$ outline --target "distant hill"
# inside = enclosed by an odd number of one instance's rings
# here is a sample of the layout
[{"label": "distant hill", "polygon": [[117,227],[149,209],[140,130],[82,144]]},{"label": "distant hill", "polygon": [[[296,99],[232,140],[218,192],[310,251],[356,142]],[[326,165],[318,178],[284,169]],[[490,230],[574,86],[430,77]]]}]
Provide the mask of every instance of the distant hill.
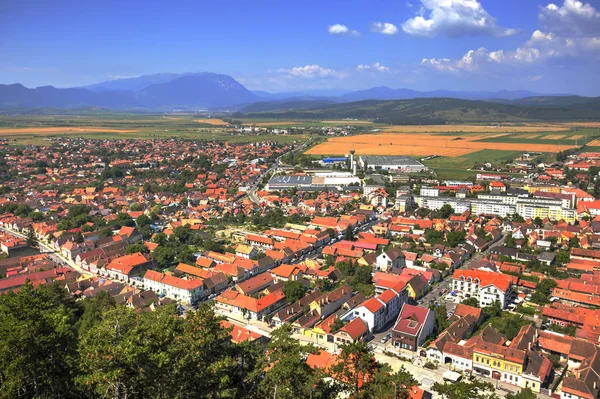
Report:
[{"label": "distant hill", "polygon": [[184,76],[169,82],[153,85],[143,90],[136,93],[136,99],[142,106],[150,108],[156,108],[167,105],[172,106],[193,106],[212,107],[223,106],[242,103],[247,103],[259,100],[259,98],[230,76],[217,74],[204,74],[200,75],[192,75]]},{"label": "distant hill", "polygon": [[96,92],[113,91],[125,91],[134,92],[139,91],[156,84],[166,83],[187,75],[191,75],[191,73],[178,74],[170,73],[159,73],[161,74],[145,75],[136,77],[117,79],[103,82],[96,84],[79,87],[81,88]]},{"label": "distant hill", "polygon": [[[375,119],[400,117],[404,120],[418,121],[425,120],[438,121],[444,119],[484,119],[488,115],[503,119],[526,120],[536,116],[532,108],[540,108],[537,115],[547,113],[549,108],[559,108],[555,116],[561,120],[565,115],[559,110],[566,107],[572,111],[577,110],[575,117],[584,119],[596,111],[599,103],[593,98],[565,95],[545,95],[523,90],[484,92],[452,91],[442,90],[423,92],[404,88],[396,89],[384,86],[355,91],[337,88],[317,89],[283,93],[271,93],[264,91],[250,91],[229,75],[204,72],[200,73],[163,73],[108,81],[83,87],[60,89],[50,86],[29,89],[20,84],[0,85],[0,110],[63,109],[75,109],[93,107],[136,112],[186,110],[205,110],[225,112],[293,114],[297,110],[300,118],[310,113],[337,115],[352,118],[364,116]],[[402,109],[398,103],[388,104],[383,101],[406,101],[419,99],[432,100],[423,102],[413,101],[407,109]],[[486,101],[487,105],[465,104],[460,101]],[[355,106],[355,102],[372,101],[368,105]],[[419,109],[411,109],[416,104],[421,104]],[[529,107],[525,112],[518,107]],[[517,107],[511,110],[502,107]],[[542,117],[552,118],[551,114]]]},{"label": "distant hill", "polygon": [[384,86],[364,90],[351,92],[342,96],[342,100],[349,101],[374,100],[396,100],[422,98],[451,98],[471,100],[482,100],[493,99],[512,100],[527,97],[538,96],[539,94],[533,92],[521,90],[511,91],[506,90],[493,92],[477,92],[441,90],[424,92],[407,89],[394,89]]},{"label": "distant hill", "polygon": [[291,99],[287,99],[276,101],[268,101],[252,103],[243,107],[238,111],[242,112],[260,112],[278,110],[313,109],[337,103],[334,101],[315,98],[293,98]]},{"label": "distant hill", "polygon": [[350,118],[367,119],[382,123],[403,124],[431,124],[479,122],[484,123],[542,121],[600,120],[600,98],[591,98],[587,103],[579,103],[568,106],[524,106],[506,103],[478,101],[449,98],[431,98],[429,99],[394,100],[370,100],[324,106],[310,109],[239,113],[235,117],[282,119],[337,119]]},{"label": "distant hill", "polygon": [[[124,82],[111,84],[107,81],[105,86],[93,89],[79,88],[60,89],[49,86],[32,89],[27,88],[20,84],[6,85],[0,85],[0,108],[18,109],[23,108],[73,108],[95,106],[113,109],[162,109],[169,110],[175,108],[206,109],[213,107],[255,102],[260,99],[230,76],[210,73],[187,74],[165,82],[153,84],[137,91],[126,91],[125,87],[133,88],[146,84],[152,80],[158,81],[168,78],[164,76],[155,76],[151,79]],[[106,87],[117,87],[123,90],[105,91]]]}]

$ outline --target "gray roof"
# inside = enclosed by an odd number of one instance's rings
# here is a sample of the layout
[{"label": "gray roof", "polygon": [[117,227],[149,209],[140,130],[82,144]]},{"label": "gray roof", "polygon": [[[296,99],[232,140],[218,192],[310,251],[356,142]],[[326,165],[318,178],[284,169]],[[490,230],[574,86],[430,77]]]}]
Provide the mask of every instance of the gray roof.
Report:
[{"label": "gray roof", "polygon": [[308,176],[273,176],[269,181],[268,186],[275,186],[279,185],[283,186],[306,185],[312,184],[312,177]]}]

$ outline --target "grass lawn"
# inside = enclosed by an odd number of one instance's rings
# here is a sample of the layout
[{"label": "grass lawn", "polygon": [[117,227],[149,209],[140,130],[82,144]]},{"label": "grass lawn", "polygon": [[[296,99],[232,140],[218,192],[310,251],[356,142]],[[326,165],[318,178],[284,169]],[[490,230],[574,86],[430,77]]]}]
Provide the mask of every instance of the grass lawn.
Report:
[{"label": "grass lawn", "polygon": [[477,163],[491,162],[492,164],[502,162],[510,161],[523,153],[519,151],[483,150],[458,157],[442,157],[424,161],[424,164],[434,170],[437,174],[439,179],[444,180],[469,180],[475,177],[478,172],[467,170]]}]

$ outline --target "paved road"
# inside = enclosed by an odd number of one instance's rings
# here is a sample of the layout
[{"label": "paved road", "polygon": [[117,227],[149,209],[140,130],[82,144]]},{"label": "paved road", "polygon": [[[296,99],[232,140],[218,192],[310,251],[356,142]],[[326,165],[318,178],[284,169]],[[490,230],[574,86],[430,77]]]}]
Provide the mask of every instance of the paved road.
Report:
[{"label": "paved road", "polygon": [[[87,271],[78,266],[71,260],[64,257],[51,246],[43,242],[38,240],[38,246],[40,253],[44,253],[48,255],[51,260],[62,266],[66,266],[84,275],[91,276],[96,276],[88,271]],[[0,230],[4,232],[20,238],[28,238],[23,234],[0,226]]]},{"label": "paved road", "polygon": [[248,198],[253,202],[260,205],[261,201],[260,199],[256,194],[258,189],[258,185],[262,180],[265,176],[281,167],[281,158],[286,155],[294,152],[299,151],[305,148],[312,143],[313,139],[309,139],[308,141],[297,147],[277,157],[273,165],[258,178],[256,182],[251,185],[247,193]]},{"label": "paved road", "polygon": [[[433,303],[445,304],[447,313],[452,313],[456,307],[456,303],[449,301],[445,301],[444,297],[450,290],[452,279],[452,275],[448,274],[442,281],[433,286],[433,288],[419,301],[421,306],[429,307]],[[391,340],[385,343],[381,342],[382,338],[390,333],[395,323],[391,323],[381,331],[374,335],[373,344],[381,348],[392,349]],[[503,244],[505,238],[504,235],[501,239],[494,243],[485,250],[474,254],[462,267],[468,268],[471,263],[480,260],[489,253],[490,250]]]}]

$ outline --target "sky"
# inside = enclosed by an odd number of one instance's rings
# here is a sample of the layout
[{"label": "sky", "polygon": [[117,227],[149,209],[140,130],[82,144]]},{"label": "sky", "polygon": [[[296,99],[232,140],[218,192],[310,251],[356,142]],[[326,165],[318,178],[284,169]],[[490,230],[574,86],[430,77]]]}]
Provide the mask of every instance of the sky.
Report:
[{"label": "sky", "polygon": [[98,0],[0,1],[0,84],[21,83],[28,87],[46,86],[72,87],[155,73],[214,72],[231,75],[250,89],[277,92],[338,88],[353,90],[382,86],[420,90],[460,90],[469,91],[530,90],[542,93],[565,93],[600,96],[600,0],[317,0],[290,1],[280,0],[180,0],[176,1]]}]

